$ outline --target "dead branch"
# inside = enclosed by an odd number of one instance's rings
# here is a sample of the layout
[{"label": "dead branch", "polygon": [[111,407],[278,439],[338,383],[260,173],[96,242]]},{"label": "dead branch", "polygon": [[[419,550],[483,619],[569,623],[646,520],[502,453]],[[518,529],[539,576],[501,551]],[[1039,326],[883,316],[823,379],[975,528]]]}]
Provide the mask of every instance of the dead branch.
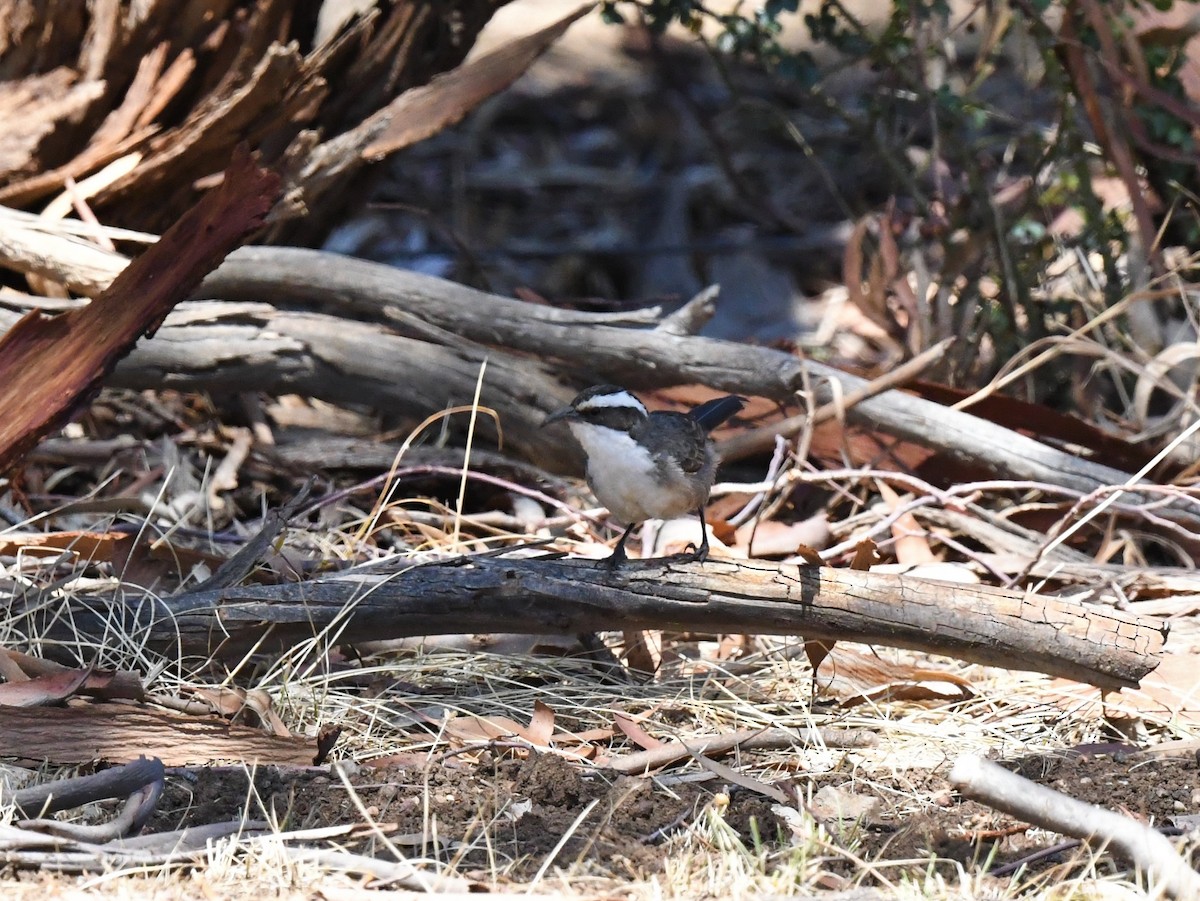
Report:
[{"label": "dead branch", "polygon": [[177,716],[149,709],[112,704],[85,704],[76,706],[21,708],[0,706],[0,756],[57,763],[72,764],[97,761],[126,762],[148,755],[158,758],[167,765],[206,764],[216,760],[235,759],[277,764],[313,765],[318,753],[315,741],[273,735],[258,729],[210,717]]},{"label": "dead branch", "polygon": [[164,765],[159,758],[140,756],[125,765],[114,767],[84,776],[61,779],[11,792],[11,796],[2,798],[2,803],[13,803],[21,816],[41,816],[105,799],[126,797],[150,784],[163,781]]},{"label": "dead branch", "polygon": [[[572,393],[534,363],[499,352],[461,346],[451,347],[401,336],[369,323],[358,323],[313,313],[280,312],[263,305],[207,303],[201,306],[182,304],[150,341],[143,341],[119,363],[106,384],[135,389],[158,388],[225,393],[260,391],[276,394],[299,393],[335,403],[372,406],[403,422],[421,421],[435,410],[453,406],[472,396],[483,359],[487,359],[487,374],[481,405],[502,411],[503,448],[554,472],[577,472],[581,467],[578,448],[540,429],[544,416],[570,399]],[[497,448],[500,436],[489,417],[480,417],[477,425],[480,449]],[[11,326],[20,317],[0,309],[0,329]],[[449,424],[466,426],[465,416]]]},{"label": "dead branch", "polygon": [[[160,387],[165,374],[174,372],[175,387],[203,390],[243,389],[256,382],[260,390],[293,390],[340,402],[352,393],[359,402],[410,413],[417,398],[426,397],[422,416],[441,403],[451,385],[457,401],[472,394],[477,362],[484,356],[506,362],[514,379],[528,379],[524,392],[502,387],[492,405],[507,419],[513,418],[532,443],[521,453],[557,470],[552,442],[526,430],[540,420],[546,401],[557,403],[570,393],[551,379],[547,359],[635,388],[699,382],[729,392],[767,397],[787,404],[811,381],[818,403],[834,403],[836,382],[842,395],[870,392],[864,379],[772,349],[678,334],[670,329],[647,327],[650,311],[620,316],[561,310],[492,295],[436,278],[319,251],[293,248],[245,247],[234,253],[203,283],[196,296],[270,304],[279,310],[318,311],[336,317],[337,324],[273,317],[273,327],[292,321],[300,339],[271,348],[271,335],[245,335],[247,354],[212,369],[194,365],[187,344],[216,335],[181,336],[174,347],[147,342],[137,352],[156,358],[155,366],[129,364],[127,387]],[[1064,452],[978,417],[893,390],[863,399],[846,413],[850,420],[936,450],[955,460],[1007,478],[1053,484],[1086,494],[1131,480],[1127,473]],[[70,257],[39,246],[38,271],[70,281],[72,268]],[[379,331],[350,318],[384,323],[416,337],[380,339]],[[385,366],[371,363],[387,345],[398,348]],[[335,359],[327,364],[319,358],[326,346]],[[471,363],[469,377],[463,370],[464,355]],[[495,358],[498,347],[514,355]],[[534,355],[537,364],[517,354]],[[1130,502],[1145,500],[1132,492]]]},{"label": "dead branch", "polygon": [[13,827],[3,827],[0,831],[0,860],[10,867],[72,872],[111,871],[117,868],[202,865],[212,842],[234,834],[252,841],[261,833],[270,831],[270,823],[241,819],[230,822],[218,823],[97,844],[38,833]]},{"label": "dead branch", "polygon": [[1110,847],[1147,873],[1152,883],[1176,898],[1194,899],[1200,896],[1200,876],[1176,851],[1168,839],[1155,830],[1130,818],[1093,804],[1086,803],[1026,779],[995,763],[971,755],[958,758],[950,774],[950,781],[965,795],[1027,822],[1068,835],[1083,839],[1099,847]]},{"label": "dead branch", "polygon": [[[402,329],[415,318],[472,341],[551,359],[633,388],[700,382],[716,389],[793,403],[809,376],[816,388],[816,402],[829,404],[836,399],[830,383],[839,383],[842,395],[869,389],[867,380],[772,349],[673,333],[668,329],[624,327],[588,314],[556,310],[484,293],[429,276],[313,250],[248,246],[231,255],[202,285],[197,296],[264,301],[278,305],[305,304],[377,319],[388,319]],[[920,398],[890,391],[866,398],[846,413],[850,420],[936,450],[958,461],[1008,478],[1055,484],[1084,493],[1129,481],[1130,474],[1068,454],[991,422]]]},{"label": "dead branch", "polygon": [[99,843],[114,841],[126,836],[136,835],[145,825],[154,812],[164,787],[161,777],[158,781],[142,787],[128,796],[116,816],[104,823],[77,823],[52,819],[40,819],[24,820],[19,823],[21,828],[42,832],[75,841]]},{"label": "dead branch", "polygon": [[66,645],[85,655],[88,643],[117,629],[166,654],[229,656],[254,648],[266,651],[290,647],[329,627],[336,643],[422,635],[503,632],[566,634],[604,630],[655,628],[721,633],[802,635],[807,639],[856,641],[944,654],[972,662],[1067,677],[1109,689],[1134,685],[1156,666],[1166,630],[1156,621],[1112,610],[996,588],[936,582],[897,575],[758,562],[689,564],[670,559],[645,561],[614,573],[593,561],[552,557],[521,559],[474,556],[400,569],[360,569],[321,580],[298,584],[235,587],[172,597],[63,598],[60,606],[14,601],[10,617],[29,633],[41,635],[46,646]]},{"label": "dead branch", "polygon": [[758,729],[742,730],[733,733],[691,737],[684,741],[667,742],[659,747],[608,758],[603,761],[603,767],[625,775],[641,775],[695,755],[720,756],[735,750],[740,751],[768,749],[784,749],[817,744],[829,747],[852,748],[875,747],[879,736],[866,730],[831,729]]},{"label": "dead branch", "polygon": [[423,872],[407,861],[392,861],[336,850],[285,847],[284,852],[295,861],[313,861],[326,870],[341,871],[363,874],[380,883],[392,883],[410,891],[433,894],[466,894],[477,888],[477,884],[468,879]]}]

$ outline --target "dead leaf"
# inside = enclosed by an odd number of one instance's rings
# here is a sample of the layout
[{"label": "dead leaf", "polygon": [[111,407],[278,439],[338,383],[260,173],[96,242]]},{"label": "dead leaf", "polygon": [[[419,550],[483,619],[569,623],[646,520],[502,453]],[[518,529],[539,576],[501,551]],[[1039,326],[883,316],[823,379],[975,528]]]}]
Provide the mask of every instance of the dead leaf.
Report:
[{"label": "dead leaf", "polygon": [[554,739],[556,743],[564,743],[585,744],[609,742],[615,735],[613,728],[600,727],[576,732],[560,732],[555,734]]},{"label": "dead leaf", "polygon": [[[397,752],[397,753],[361,760],[362,766],[374,769],[410,768],[419,769],[428,765],[429,758],[427,752]],[[457,769],[466,768],[461,760],[457,757],[449,757],[440,765],[448,769]]]},{"label": "dead leaf", "polygon": [[466,714],[449,717],[444,724],[444,733],[463,742],[487,742],[506,739],[519,738],[532,742],[528,737],[526,728],[512,719],[501,716],[482,716]]},{"label": "dead leaf", "polygon": [[0,675],[6,683],[29,680],[30,674],[21,666],[22,660],[26,655],[6,649],[0,648]]},{"label": "dead leaf", "polygon": [[77,694],[90,674],[90,669],[66,670],[62,672],[17,682],[8,682],[0,685],[0,706],[27,708],[60,703]]},{"label": "dead leaf", "polygon": [[260,725],[279,737],[290,738],[291,734],[273,708],[273,701],[268,693],[259,689],[246,690],[241,687],[198,687],[192,690],[192,694],[209,705],[214,712],[229,719],[245,718],[249,713],[251,725]]},{"label": "dead leaf", "polygon": [[813,547],[803,544],[797,546],[795,551],[796,555],[802,558],[807,564],[817,566],[825,566],[825,561]]},{"label": "dead leaf", "polygon": [[534,700],[534,711],[525,734],[534,745],[548,746],[554,733],[555,713],[551,707],[539,700]]},{"label": "dead leaf", "polygon": [[730,661],[738,658],[747,651],[750,641],[749,636],[742,634],[737,635],[722,635],[719,641],[715,656],[716,661]]},{"label": "dead leaf", "polygon": [[[899,563],[906,564],[917,564],[933,562],[936,558],[925,535],[927,531],[910,511],[902,514],[892,523],[891,530],[894,539],[894,552]],[[876,480],[876,485],[888,510],[893,512],[901,506],[902,501],[899,495],[883,480]]]},{"label": "dead leaf", "polygon": [[260,723],[274,734],[283,737],[291,737],[291,734],[273,707],[273,701],[268,693],[260,689],[254,689],[246,692],[247,709],[252,710],[256,715]]},{"label": "dead leaf", "polygon": [[869,539],[865,539],[856,546],[854,556],[850,563],[849,569],[860,571],[868,571],[875,565],[879,563],[881,559],[874,542]]},{"label": "dead leaf", "polygon": [[[91,669],[77,693],[102,700],[121,699],[144,701],[145,690],[140,676],[136,672]],[[13,650],[0,649],[0,673],[7,682],[24,681],[40,677],[61,676],[78,673],[78,669]]]},{"label": "dead leaf", "polygon": [[815,674],[818,670],[821,664],[828,656],[834,648],[836,643],[831,641],[825,641],[812,640],[803,642],[804,652]]},{"label": "dead leaf", "polygon": [[969,680],[959,675],[902,663],[887,661],[842,645],[832,651],[825,662],[818,680],[821,696],[837,699],[844,707],[851,707],[867,701],[876,702],[888,700],[932,701],[961,701],[973,696]]},{"label": "dead leaf", "polygon": [[636,672],[651,675],[658,671],[662,658],[662,638],[661,631],[653,630],[625,630],[623,634],[624,656],[627,666]]},{"label": "dead leaf", "polygon": [[808,563],[824,565],[812,545],[828,545],[830,533],[828,516],[822,513],[794,523],[785,523],[774,520],[769,520],[747,523],[737,528],[732,546],[741,550],[748,556],[763,557],[800,556]]},{"label": "dead leaf", "polygon": [[196,697],[208,704],[212,711],[226,718],[231,719],[241,712],[245,704],[244,692],[240,689],[225,687],[197,687],[190,692]]},{"label": "dead leaf", "polygon": [[614,710],[614,721],[618,729],[637,746],[645,750],[651,750],[662,747],[664,743],[649,734],[627,714]]},{"label": "dead leaf", "polygon": [[80,562],[110,564],[124,581],[143,586],[160,586],[170,581],[179,581],[199,565],[215,571],[226,559],[207,551],[174,544],[161,537],[150,544],[137,541],[136,536],[127,533],[79,531],[65,531],[48,533],[8,533],[0,538],[0,554],[14,555],[18,553],[51,557],[69,551]]},{"label": "dead leaf", "polygon": [[67,531],[47,533],[10,533],[0,537],[0,554],[35,553],[43,552],[49,556],[66,551],[71,551],[83,560],[108,562],[112,560],[118,545],[133,543],[133,536],[127,534],[84,531]]},{"label": "dead leaf", "polygon": [[1139,688],[1101,694],[1095,688],[1064,679],[1053,679],[1047,686],[1046,691],[1056,705],[1084,716],[1095,715],[1101,709],[1106,720],[1139,720],[1160,725],[1200,725],[1200,684],[1195,676],[1200,666],[1200,654],[1183,652],[1164,653],[1155,671],[1142,679]]}]

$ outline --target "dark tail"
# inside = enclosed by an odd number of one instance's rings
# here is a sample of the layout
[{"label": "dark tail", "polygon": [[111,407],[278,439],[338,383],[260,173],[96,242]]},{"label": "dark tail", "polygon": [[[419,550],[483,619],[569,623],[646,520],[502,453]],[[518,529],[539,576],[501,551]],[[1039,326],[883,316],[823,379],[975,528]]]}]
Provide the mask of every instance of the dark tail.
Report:
[{"label": "dark tail", "polygon": [[742,409],[747,401],[741,396],[727,395],[703,403],[691,410],[689,415],[697,421],[707,431],[711,431],[723,423]]}]

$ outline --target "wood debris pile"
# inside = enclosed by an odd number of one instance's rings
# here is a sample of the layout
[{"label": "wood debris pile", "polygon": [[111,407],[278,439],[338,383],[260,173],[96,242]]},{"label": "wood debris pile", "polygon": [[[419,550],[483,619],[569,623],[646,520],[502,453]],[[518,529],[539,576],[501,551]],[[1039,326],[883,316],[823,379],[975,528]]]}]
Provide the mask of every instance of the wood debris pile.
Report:
[{"label": "wood debris pile", "polygon": [[[203,0],[78,3],[5,0],[0,5],[0,113],[8,124],[0,148],[0,204],[23,208],[40,207],[75,181],[70,198],[84,197],[106,224],[159,232],[191,206],[227,165],[235,144],[246,142],[285,173],[291,191],[287,216],[308,213],[304,227],[316,233],[345,198],[338,196],[362,164],[361,151],[381,134],[379,115],[396,96],[459,64],[499,3],[494,0],[378,4],[359,15],[339,13],[346,5],[230,0],[215,4]],[[326,157],[315,168],[313,155]]]}]

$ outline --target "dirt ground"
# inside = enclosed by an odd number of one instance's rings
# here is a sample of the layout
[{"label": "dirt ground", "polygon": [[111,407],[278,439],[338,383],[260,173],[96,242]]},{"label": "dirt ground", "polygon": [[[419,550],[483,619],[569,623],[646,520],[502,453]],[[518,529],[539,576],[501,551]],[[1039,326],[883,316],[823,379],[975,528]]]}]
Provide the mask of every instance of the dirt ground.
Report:
[{"label": "dirt ground", "polygon": [[[476,764],[451,759],[424,767],[364,768],[350,779],[359,800],[392,841],[412,854],[457,862],[460,873],[485,879],[499,867],[513,881],[529,880],[552,855],[556,866],[584,862],[593,874],[635,881],[661,873],[668,858],[663,845],[715,808],[748,848],[785,849],[789,843],[789,825],[763,796],[719,781],[679,781],[678,777],[631,778],[581,766],[549,753],[523,759],[487,756]],[[1038,858],[1036,854],[1059,845],[1061,837],[1023,829],[1010,818],[953,794],[941,770],[900,770],[865,787],[861,776],[838,772],[791,779],[791,788],[808,800],[804,807],[821,819],[832,841],[865,861],[902,861],[914,876],[927,872],[932,857],[939,874],[953,882],[960,863],[969,873],[1027,862],[1027,876],[1052,870],[1065,878],[1088,853],[1071,844]],[[361,822],[361,816],[341,780],[323,771],[264,769],[250,777],[238,768],[212,768],[173,775],[150,830],[158,831],[269,813],[288,830]],[[1105,748],[1105,752],[1033,756],[1003,763],[1037,782],[1082,799],[1168,827],[1180,816],[1200,813],[1200,769],[1195,758],[1147,758]],[[855,820],[842,820],[822,806],[818,792],[829,785],[873,804]],[[828,860],[829,873],[853,877],[849,861]],[[351,849],[363,853],[388,853],[370,838]],[[896,864],[888,864],[889,876],[896,877]]]}]

